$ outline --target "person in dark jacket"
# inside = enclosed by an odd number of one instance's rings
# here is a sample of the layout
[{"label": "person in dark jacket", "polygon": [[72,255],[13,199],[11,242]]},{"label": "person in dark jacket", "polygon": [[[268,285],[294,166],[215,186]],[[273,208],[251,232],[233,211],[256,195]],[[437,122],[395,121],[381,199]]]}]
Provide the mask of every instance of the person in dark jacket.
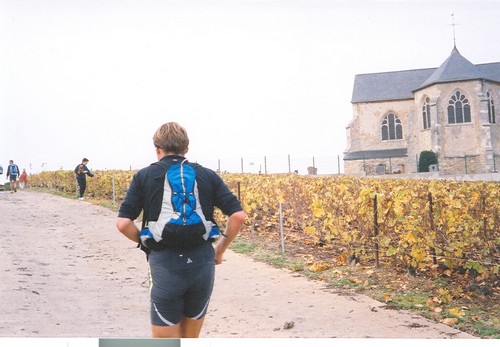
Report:
[{"label": "person in dark jacket", "polygon": [[[142,249],[147,248],[148,244],[140,241],[145,231],[150,232],[149,228],[143,228],[141,232],[134,222],[143,211],[143,220],[147,221],[149,226],[161,224],[168,212],[172,213],[168,183],[166,178],[170,168],[176,165],[184,165],[187,171],[195,170],[196,194],[201,209],[199,213],[209,225],[215,224],[213,208],[218,207],[222,213],[228,216],[225,230],[216,242],[211,237],[199,242],[178,244],[171,239],[157,247],[147,250],[150,272],[151,320],[153,337],[176,338],[194,338],[199,336],[207,311],[214,284],[215,274],[215,265],[222,263],[224,252],[237,235],[245,221],[245,215],[240,203],[221,178],[212,170],[205,168],[198,164],[190,164],[184,156],[188,150],[189,140],[185,129],[176,123],[172,122],[161,125],[154,135],[153,140],[158,161],[138,171],[134,176],[119,211],[116,226],[121,233],[131,240],[140,244]],[[180,229],[180,238],[184,238],[186,229]],[[167,227],[162,225],[159,230],[164,234]],[[173,213],[183,213],[174,209]]]},{"label": "person in dark jacket", "polygon": [[87,158],[83,158],[81,164],[77,165],[74,171],[76,175],[77,184],[79,188],[79,199],[82,200],[84,199],[83,195],[84,195],[86,188],[87,184],[86,183],[86,178],[87,174],[90,177],[94,177],[94,174],[88,169],[86,165],[87,165],[89,161]]}]

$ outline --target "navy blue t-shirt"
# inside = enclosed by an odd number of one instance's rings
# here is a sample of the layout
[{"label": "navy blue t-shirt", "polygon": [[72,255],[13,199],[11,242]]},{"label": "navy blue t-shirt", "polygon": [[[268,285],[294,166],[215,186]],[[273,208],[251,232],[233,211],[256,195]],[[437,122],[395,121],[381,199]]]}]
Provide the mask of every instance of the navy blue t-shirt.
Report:
[{"label": "navy blue t-shirt", "polygon": [[[125,198],[119,210],[118,217],[127,218],[133,220],[137,219],[143,209],[144,215],[143,219],[149,221],[157,221],[161,210],[161,205],[163,197],[163,189],[165,177],[165,169],[159,165],[151,164],[151,165],[138,171],[133,178]],[[214,207],[219,208],[223,214],[229,216],[234,213],[243,210],[241,205],[237,198],[229,189],[217,173],[200,165],[196,164],[193,166],[195,170],[200,202],[203,213],[206,219],[215,223],[214,218]],[[167,156],[161,159],[162,163],[169,165],[182,162],[185,158],[181,156]]]},{"label": "navy blue t-shirt", "polygon": [[87,166],[83,164],[78,164],[74,170],[74,171],[77,176],[77,180],[82,181],[86,181],[86,175],[91,176],[89,177],[94,177],[94,174],[89,170]]}]

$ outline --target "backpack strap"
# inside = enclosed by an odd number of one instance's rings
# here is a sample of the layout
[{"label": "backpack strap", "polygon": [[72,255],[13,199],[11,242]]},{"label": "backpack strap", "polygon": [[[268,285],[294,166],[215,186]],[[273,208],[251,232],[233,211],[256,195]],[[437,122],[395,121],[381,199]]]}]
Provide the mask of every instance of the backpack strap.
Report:
[{"label": "backpack strap", "polygon": [[[162,167],[165,171],[160,175],[155,177],[155,181],[157,179],[164,178],[165,175],[172,163],[166,163],[161,160],[151,164],[152,165],[156,165]],[[145,204],[145,207],[143,213],[143,218],[141,228],[141,230],[145,228],[147,225],[149,221],[147,218],[148,214],[148,209],[147,211],[146,206],[150,206],[153,198],[152,194],[149,198],[148,204]],[[142,245],[141,241],[140,240],[136,248],[139,248],[146,253],[147,258],[148,257],[150,250]],[[182,162],[187,161],[187,159],[186,159]]]},{"label": "backpack strap", "polygon": [[[178,163],[164,163],[166,162],[159,160],[161,161],[156,162],[150,165],[156,165],[161,167],[165,169],[165,173],[167,172],[170,167],[171,166],[176,164]],[[188,159],[185,159],[180,162],[181,165],[188,164],[194,167],[200,164],[194,164],[189,162]]]}]

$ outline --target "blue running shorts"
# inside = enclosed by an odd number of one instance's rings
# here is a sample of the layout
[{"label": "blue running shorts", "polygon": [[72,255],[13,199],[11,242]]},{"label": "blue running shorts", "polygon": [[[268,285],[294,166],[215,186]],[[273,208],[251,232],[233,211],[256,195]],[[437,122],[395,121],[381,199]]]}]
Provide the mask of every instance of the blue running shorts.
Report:
[{"label": "blue running shorts", "polygon": [[215,255],[212,243],[208,242],[196,248],[184,250],[167,249],[158,251],[152,251],[149,255],[151,308],[151,324],[162,326],[170,326],[180,323],[183,316],[193,319],[201,319],[206,313],[214,285],[215,265]]}]

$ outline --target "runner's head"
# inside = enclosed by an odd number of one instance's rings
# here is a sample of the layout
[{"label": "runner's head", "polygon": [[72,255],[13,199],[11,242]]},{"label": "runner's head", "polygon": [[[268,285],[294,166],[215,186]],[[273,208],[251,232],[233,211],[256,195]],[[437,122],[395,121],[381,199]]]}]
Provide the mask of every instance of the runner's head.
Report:
[{"label": "runner's head", "polygon": [[185,155],[187,153],[189,144],[189,139],[186,130],[176,122],[170,122],[164,124],[158,128],[153,137],[153,142],[156,148],[160,149],[169,154]]}]

